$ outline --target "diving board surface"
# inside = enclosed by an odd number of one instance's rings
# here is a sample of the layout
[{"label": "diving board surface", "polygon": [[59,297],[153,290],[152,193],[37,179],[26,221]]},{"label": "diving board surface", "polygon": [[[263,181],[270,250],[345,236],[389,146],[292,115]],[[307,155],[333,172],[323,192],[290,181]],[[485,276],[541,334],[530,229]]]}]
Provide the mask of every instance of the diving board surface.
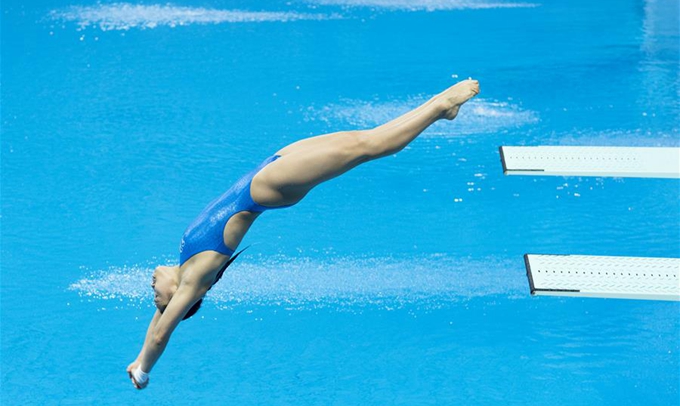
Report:
[{"label": "diving board surface", "polygon": [[524,147],[502,146],[500,152],[504,173],[508,175],[532,175],[577,176],[625,177],[657,178],[680,178],[680,148],[670,147],[583,147],[561,146],[544,146]]},{"label": "diving board surface", "polygon": [[526,254],[524,258],[532,296],[533,295],[568,296],[680,301],[680,258],[662,258],[628,257],[569,255],[542,255]]}]

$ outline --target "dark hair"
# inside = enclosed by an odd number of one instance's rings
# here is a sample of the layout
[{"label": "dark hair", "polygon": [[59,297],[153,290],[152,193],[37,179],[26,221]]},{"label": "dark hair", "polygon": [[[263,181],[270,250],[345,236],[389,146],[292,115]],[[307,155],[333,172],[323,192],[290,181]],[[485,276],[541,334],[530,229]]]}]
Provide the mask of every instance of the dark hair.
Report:
[{"label": "dark hair", "polygon": [[185,320],[191,317],[198,311],[201,306],[203,299],[199,299],[189,310],[183,318],[182,320]]},{"label": "dark hair", "polygon": [[[213,283],[209,290],[220,280],[223,275],[225,271],[238,256],[249,247],[246,247],[235,255],[230,258],[217,274]],[[203,299],[199,299],[188,311],[182,320],[186,320],[191,317],[200,309]]]}]

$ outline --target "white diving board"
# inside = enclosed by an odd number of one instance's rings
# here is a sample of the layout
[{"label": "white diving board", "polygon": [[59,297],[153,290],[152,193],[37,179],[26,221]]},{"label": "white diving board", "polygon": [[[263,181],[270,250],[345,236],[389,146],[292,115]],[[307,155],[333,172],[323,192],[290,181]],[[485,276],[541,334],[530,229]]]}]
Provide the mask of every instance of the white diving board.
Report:
[{"label": "white diving board", "polygon": [[628,257],[569,255],[540,255],[526,254],[524,257],[531,293],[533,295],[565,296],[680,301],[680,258],[662,258]]},{"label": "white diving board", "polygon": [[625,177],[650,178],[680,178],[680,148],[672,147],[584,147],[562,146],[542,146],[524,147],[502,146],[500,152],[504,174],[509,175],[537,175],[570,176]]}]

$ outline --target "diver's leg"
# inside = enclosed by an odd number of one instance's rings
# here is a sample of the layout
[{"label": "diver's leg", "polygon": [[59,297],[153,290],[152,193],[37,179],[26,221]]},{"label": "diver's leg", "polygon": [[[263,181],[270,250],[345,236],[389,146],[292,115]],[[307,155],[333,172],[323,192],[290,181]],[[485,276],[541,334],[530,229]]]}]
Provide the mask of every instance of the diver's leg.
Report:
[{"label": "diver's leg", "polygon": [[[424,104],[417,108],[389,122],[374,129],[365,131],[383,130],[401,125],[405,122],[422,113],[422,110],[432,103],[445,101],[449,105],[444,107],[446,114],[442,117],[451,120],[455,117],[458,111],[458,107],[462,104],[459,99],[461,87],[467,86],[471,86],[475,88],[475,92],[479,92],[478,82],[474,80],[466,80],[458,83],[432,98]],[[347,131],[337,132],[315,136],[299,140],[288,145],[276,152],[276,154],[281,156],[296,152],[306,148],[315,147],[326,142],[331,138],[347,133]],[[390,144],[392,134],[389,133],[385,135],[388,139],[386,145]],[[396,139],[396,143],[404,143],[400,140]],[[354,133],[358,133],[363,131],[350,131]],[[413,138],[419,134],[418,132]],[[409,139],[406,144],[411,141]]]},{"label": "diver's leg", "polygon": [[302,139],[294,142],[284,147],[275,153],[278,155],[282,156],[297,152],[301,150],[316,146],[326,142],[331,138],[342,134],[348,131],[340,131],[342,132],[337,132],[314,136]]},{"label": "diver's leg", "polygon": [[[360,136],[363,132],[381,129],[393,128],[415,116],[422,113],[422,110],[435,101],[436,97],[434,97],[424,104],[414,110],[410,111],[399,117],[377,128],[368,130],[346,131],[342,131],[315,136],[299,140],[290,144],[276,152],[276,155],[282,156],[300,151],[309,148],[315,148],[320,145],[326,143],[331,142],[331,139],[335,140],[337,138],[345,137],[347,133],[352,133],[356,136]],[[387,138],[391,138],[391,134],[387,134]]]},{"label": "diver's leg", "polygon": [[461,105],[479,93],[479,83],[475,80],[465,80],[447,89],[416,109],[394,120],[368,131],[367,138],[372,145],[373,159],[396,153],[405,147],[425,129],[435,121],[442,118],[450,120],[455,118]]},{"label": "diver's leg", "polygon": [[301,199],[315,186],[325,181],[336,177],[362,163],[396,153],[402,149],[433,123],[442,118],[454,119],[460,106],[479,92],[478,81],[468,80],[454,85],[417,108],[381,126],[367,130],[332,133],[299,141],[279,151],[281,158],[266,167],[256,175],[251,188],[252,196],[257,202],[266,206],[275,206],[295,203]]}]

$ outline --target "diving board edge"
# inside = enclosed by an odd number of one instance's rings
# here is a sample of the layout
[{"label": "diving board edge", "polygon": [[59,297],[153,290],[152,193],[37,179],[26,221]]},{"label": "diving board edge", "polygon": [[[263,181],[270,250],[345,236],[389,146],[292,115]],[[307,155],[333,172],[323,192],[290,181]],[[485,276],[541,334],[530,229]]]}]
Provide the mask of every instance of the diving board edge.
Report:
[{"label": "diving board edge", "polygon": [[[581,290],[569,289],[542,289],[536,288],[534,282],[529,259],[529,255],[536,255],[534,254],[524,254],[524,258],[525,266],[530,287],[530,292],[532,296],[539,295],[559,295],[570,296],[570,292],[574,297],[573,293],[579,293]],[[561,254],[552,254],[556,256]]]},{"label": "diving board edge", "polygon": [[605,147],[583,146],[500,146],[499,151],[504,175],[581,176],[637,178],[661,178],[680,179],[680,148],[674,147]]},{"label": "diving board edge", "polygon": [[524,259],[531,296],[557,296],[672,301],[680,301],[680,258],[613,257],[605,256],[550,254],[525,254]]},{"label": "diving board edge", "polygon": [[[499,146],[499,152],[501,160],[504,175],[520,175],[525,174],[534,175],[538,172],[546,172],[542,169],[509,169],[506,163],[507,162],[504,151],[504,146]],[[552,174],[547,174],[550,175]]]}]

